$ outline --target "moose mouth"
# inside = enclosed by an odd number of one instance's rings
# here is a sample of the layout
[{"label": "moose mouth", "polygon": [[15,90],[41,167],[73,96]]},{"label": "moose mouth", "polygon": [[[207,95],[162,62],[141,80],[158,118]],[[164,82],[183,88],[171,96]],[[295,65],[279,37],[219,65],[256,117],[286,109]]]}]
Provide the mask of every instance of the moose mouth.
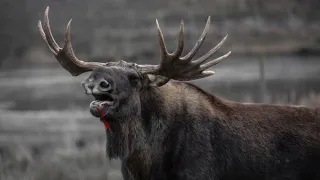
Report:
[{"label": "moose mouth", "polygon": [[115,100],[111,95],[105,94],[103,95],[93,95],[95,98],[95,100],[90,103],[90,111],[93,116],[97,117],[101,117],[105,115],[106,115],[104,111],[115,104]]},{"label": "moose mouth", "polygon": [[93,100],[91,104],[95,105],[96,106],[106,106],[104,105],[110,106],[114,105],[115,101],[113,97],[110,95],[107,94],[103,95],[93,95],[95,98],[94,102]]}]

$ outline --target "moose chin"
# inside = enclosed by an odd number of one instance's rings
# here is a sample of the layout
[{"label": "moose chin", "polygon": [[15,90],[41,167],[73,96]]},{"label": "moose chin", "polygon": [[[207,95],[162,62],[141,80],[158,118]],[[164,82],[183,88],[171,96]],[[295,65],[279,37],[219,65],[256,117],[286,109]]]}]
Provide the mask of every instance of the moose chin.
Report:
[{"label": "moose chin", "polygon": [[172,54],[167,51],[163,35],[157,20],[156,24],[160,46],[160,55],[161,61],[159,65],[142,65],[122,61],[101,63],[97,62],[85,62],[76,57],[72,48],[70,33],[70,21],[67,26],[65,37],[65,44],[61,49],[53,38],[50,28],[47,8],[45,13],[43,26],[39,20],[38,26],[41,36],[62,67],[74,76],[90,71],[91,75],[81,83],[87,94],[94,96],[95,100],[90,104],[90,110],[94,117],[100,117],[101,111],[110,124],[110,128],[106,129],[107,144],[106,148],[109,158],[119,158],[122,162],[122,173],[125,180],[151,179],[156,180],[174,179],[179,180],[193,179],[202,180],[233,180],[237,179],[256,180],[278,180],[282,179],[303,180],[313,180],[320,179],[320,108],[240,103],[226,100],[209,93],[186,81],[204,78],[215,74],[207,69],[226,59],[231,52],[214,59],[209,59],[223,45],[227,36],[205,55],[197,59],[193,59],[205,39],[210,26],[210,15],[199,39],[190,52],[183,56],[184,38],[184,24],[181,22],[177,49]]}]

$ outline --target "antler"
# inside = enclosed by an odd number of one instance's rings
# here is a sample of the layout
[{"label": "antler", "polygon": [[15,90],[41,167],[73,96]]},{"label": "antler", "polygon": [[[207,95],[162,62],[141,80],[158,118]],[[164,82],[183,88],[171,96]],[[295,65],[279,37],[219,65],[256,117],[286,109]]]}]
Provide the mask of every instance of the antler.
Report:
[{"label": "antler", "polygon": [[[175,53],[168,53],[160,26],[157,20],[156,21],[158,33],[158,37],[160,42],[161,57],[161,61],[160,65],[136,65],[137,69],[143,74],[150,74],[162,76],[163,81],[159,84],[164,84],[171,79],[182,80],[187,81],[202,78],[213,75],[214,71],[204,71],[222,61],[230,55],[231,51],[224,55],[215,59],[206,62],[223,44],[228,36],[224,37],[221,42],[216,45],[216,46],[203,56],[197,59],[192,61],[192,59],[200,48],[205,38],[210,26],[210,16],[209,16],[205,27],[198,41],[189,53],[183,57],[180,57],[183,51],[184,43],[184,25],[182,20],[180,27],[179,43]],[[44,29],[40,20],[38,23],[39,32],[53,54],[54,54],[60,65],[74,76],[76,76],[88,71],[91,71],[96,68],[112,65],[117,65],[122,62],[110,62],[106,63],[92,62],[85,62],[77,58],[74,53],[71,42],[71,36],[70,29],[71,19],[68,23],[65,35],[65,43],[62,49],[53,38],[48,17],[49,7],[47,7],[44,16]]]},{"label": "antler", "polygon": [[[158,36],[160,43],[161,57],[161,61],[160,65],[138,65],[140,71],[144,74],[149,74],[160,75],[168,78],[166,80],[167,82],[169,79],[182,80],[186,81],[191,80],[202,78],[213,75],[216,72],[212,71],[204,71],[207,69],[217,64],[223,60],[230,55],[231,51],[224,55],[215,59],[206,62],[223,44],[227,37],[227,35],[223,38],[221,42],[216,45],[216,46],[203,56],[197,59],[192,61],[192,59],[200,48],[205,38],[210,26],[210,16],[209,16],[205,27],[199,39],[192,49],[188,54],[183,57],[180,57],[182,53],[184,45],[184,24],[181,20],[179,39],[178,48],[172,53],[168,53],[165,43],[163,35],[157,20],[156,21],[157,28],[158,32]],[[160,84],[165,83],[164,81]]]},{"label": "antler", "polygon": [[39,32],[51,51],[55,56],[58,61],[64,69],[65,69],[69,72],[74,76],[76,76],[88,71],[90,71],[98,67],[101,67],[106,66],[107,63],[91,62],[85,62],[81,60],[78,59],[75,55],[72,47],[71,40],[70,28],[71,20],[69,21],[66,29],[65,38],[65,43],[63,47],[64,48],[59,47],[59,46],[53,38],[50,26],[48,15],[49,9],[49,5],[46,9],[44,16],[44,27],[43,29],[42,24],[40,20],[39,19],[38,26]]}]

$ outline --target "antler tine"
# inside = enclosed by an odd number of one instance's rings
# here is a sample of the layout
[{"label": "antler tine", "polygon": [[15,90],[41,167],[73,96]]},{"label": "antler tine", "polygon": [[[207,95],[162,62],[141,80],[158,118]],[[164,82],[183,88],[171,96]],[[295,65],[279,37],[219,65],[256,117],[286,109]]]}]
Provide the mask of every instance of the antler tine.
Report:
[{"label": "antler tine", "polygon": [[182,60],[186,60],[191,61],[192,59],[198,51],[200,48],[206,37],[208,31],[210,27],[211,18],[209,15],[204,29],[200,37],[197,42],[189,53],[183,57],[179,58]]},{"label": "antler tine", "polygon": [[66,28],[65,39],[65,43],[63,49],[68,56],[69,58],[70,56],[70,60],[76,64],[80,65],[78,66],[84,65],[85,62],[81,61],[78,60],[75,55],[73,49],[71,41],[71,33],[70,28],[72,20],[71,18],[68,23]]},{"label": "antler tine", "polygon": [[182,19],[180,26],[180,30],[179,37],[178,46],[174,53],[171,55],[175,57],[180,57],[181,53],[182,54],[184,46],[184,23]]},{"label": "antler tine", "polygon": [[44,30],[43,30],[41,21],[39,19],[38,24],[38,29],[40,33],[41,36],[46,43],[51,52],[56,56],[57,54],[57,50],[53,49],[49,43],[48,42],[46,38],[46,36]]},{"label": "antler tine", "polygon": [[201,64],[207,60],[209,58],[223,45],[226,40],[228,36],[227,34],[218,44],[207,53],[203,56],[196,60],[192,61],[195,64]]},{"label": "antler tine", "polygon": [[44,18],[44,30],[47,41],[52,49],[54,49],[57,53],[60,48],[54,39],[51,31],[50,24],[48,16],[49,10],[49,6],[48,6],[45,11]]},{"label": "antler tine", "polygon": [[73,19],[70,19],[67,25],[65,35],[65,40],[64,49],[70,49],[72,52],[73,54],[73,51],[71,41],[71,33],[70,28],[72,20]]},{"label": "antler tine", "polygon": [[169,53],[168,54],[167,49],[165,43],[165,42],[162,31],[161,30],[160,26],[157,19],[156,20],[156,24],[158,33],[158,37],[160,45],[160,49],[162,57],[162,59],[166,59],[165,58]]},{"label": "antler tine", "polygon": [[211,67],[221,62],[231,54],[231,51],[230,51],[224,55],[210,61],[204,64],[200,65],[200,70],[202,71],[209,68],[210,67]]},{"label": "antler tine", "polygon": [[72,20],[69,21],[66,29],[65,38],[65,43],[63,47],[64,48],[60,48],[54,39],[51,31],[48,14],[49,12],[49,7],[48,5],[44,14],[44,29],[43,27],[40,20],[38,23],[38,28],[41,36],[48,46],[51,52],[53,53],[60,64],[60,65],[74,76],[80,75],[81,74],[85,72],[93,70],[94,68],[101,67],[105,66],[108,63],[89,62],[85,62],[81,60],[80,60],[76,57],[72,47],[71,40],[70,25]]}]

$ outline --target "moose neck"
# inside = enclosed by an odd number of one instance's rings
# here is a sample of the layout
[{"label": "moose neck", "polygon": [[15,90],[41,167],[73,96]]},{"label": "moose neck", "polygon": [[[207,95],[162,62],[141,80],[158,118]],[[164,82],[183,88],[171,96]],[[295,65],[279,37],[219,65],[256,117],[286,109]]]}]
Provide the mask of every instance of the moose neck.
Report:
[{"label": "moose neck", "polygon": [[118,158],[123,159],[127,157],[135,151],[137,150],[141,150],[146,149],[145,144],[146,146],[145,139],[145,134],[143,129],[142,124],[141,118],[135,117],[131,117],[131,118],[112,120],[114,121],[110,123],[111,128],[106,129],[107,139],[107,153],[110,159],[114,158]]},{"label": "moose neck", "polygon": [[143,119],[146,123],[148,125],[161,121],[165,124],[171,123],[174,121],[180,120],[184,121],[191,118],[192,119],[196,118],[202,114],[211,115],[219,113],[215,111],[223,107],[223,106],[227,107],[228,102],[220,98],[214,96],[191,84],[183,82],[175,81],[171,81],[164,86],[158,87],[151,87],[143,91],[140,96],[141,102],[141,115]]},{"label": "moose neck", "polygon": [[169,129],[173,123],[180,122],[185,123],[192,119],[197,119],[210,118],[219,114],[219,109],[228,107],[225,103],[225,101],[209,94],[193,85],[182,82],[171,81],[162,87],[150,87],[143,89],[140,93],[141,112],[139,116],[114,120],[114,122],[110,122],[111,129],[107,129],[107,152],[110,158],[116,158],[125,159],[132,154],[138,151],[152,153],[151,157],[160,149],[162,143],[171,129]]},{"label": "moose neck", "polygon": [[214,96],[191,84],[177,81],[171,81],[162,87],[151,87],[144,90],[140,95],[141,103],[141,118],[142,116],[144,130],[149,143],[153,146],[159,146],[171,129],[169,129],[173,124],[180,123],[184,124],[193,120],[201,120],[209,118],[212,119],[221,115],[222,112],[227,112],[229,108],[229,102],[218,97]]}]

